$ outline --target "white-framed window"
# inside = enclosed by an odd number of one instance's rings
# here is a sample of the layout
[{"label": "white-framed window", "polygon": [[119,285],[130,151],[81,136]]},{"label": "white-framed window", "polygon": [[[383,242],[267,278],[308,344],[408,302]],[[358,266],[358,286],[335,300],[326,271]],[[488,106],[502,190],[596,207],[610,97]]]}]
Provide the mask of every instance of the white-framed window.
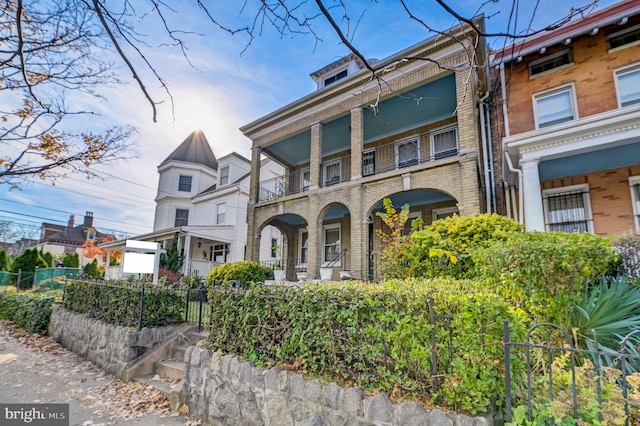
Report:
[{"label": "white-framed window", "polygon": [[640,63],[636,63],[636,64],[615,70],[614,74],[619,107],[624,107],[640,103]]},{"label": "white-framed window", "polygon": [[219,186],[226,185],[229,183],[229,166],[226,166],[221,168],[220,173]]},{"label": "white-framed window", "polygon": [[571,49],[566,49],[530,62],[529,67],[530,76],[541,74],[570,64],[572,63],[571,54]]},{"label": "white-framed window", "polygon": [[308,261],[308,228],[303,228],[298,230],[298,266],[306,266]]},{"label": "white-framed window", "polygon": [[608,38],[610,50],[638,45],[640,44],[640,25],[635,25],[628,28],[618,31],[612,33],[608,35]]},{"label": "white-framed window", "polygon": [[414,221],[422,217],[422,213],[420,212],[410,212],[408,218],[403,227],[402,231],[402,235],[410,235],[412,231],[412,226]]},{"label": "white-framed window", "polygon": [[213,262],[220,263],[225,263],[227,259],[228,249],[226,244],[219,244],[210,246],[210,258]]},{"label": "white-framed window", "polygon": [[447,128],[439,129],[432,132],[430,136],[431,150],[434,161],[435,160],[457,155],[458,151],[458,142],[457,127],[449,127]]},{"label": "white-framed window", "polygon": [[[339,255],[340,251],[340,224],[335,224],[331,225],[327,225],[323,226],[323,235],[324,239],[323,244],[323,263],[327,263],[332,261]],[[340,262],[338,262],[334,265],[340,265]]]},{"label": "white-framed window", "polygon": [[325,186],[333,185],[339,183],[341,178],[341,164],[339,160],[337,161],[329,162],[324,165]]},{"label": "white-framed window", "polygon": [[631,196],[632,204],[635,226],[637,231],[640,231],[640,176],[634,176],[629,178],[629,183],[631,192]]},{"label": "white-framed window", "polygon": [[304,192],[308,191],[310,186],[310,171],[308,168],[306,169],[301,170],[300,175],[301,173],[301,186],[300,191]]},{"label": "white-framed window", "polygon": [[192,176],[184,175],[180,175],[179,178],[178,191],[185,192],[189,192],[191,191],[192,181]]},{"label": "white-framed window", "polygon": [[398,168],[408,167],[419,163],[419,150],[418,137],[398,142],[395,146],[396,164]]},{"label": "white-framed window", "polygon": [[533,95],[534,114],[535,118],[536,128],[543,128],[574,120],[578,118],[578,113],[574,85],[570,84],[539,93]]},{"label": "white-framed window", "polygon": [[175,218],[175,227],[186,226],[188,225],[189,210],[187,209],[176,209]]},{"label": "white-framed window", "polygon": [[225,223],[226,209],[226,204],[224,203],[218,203],[216,206],[216,224],[223,224]]},{"label": "white-framed window", "polygon": [[548,231],[569,232],[585,232],[594,233],[593,221],[588,184],[583,184],[545,190],[542,193],[546,228]]},{"label": "white-framed window", "polygon": [[324,79],[324,87],[325,87],[343,78],[347,77],[348,72],[346,68],[333,75]]},{"label": "white-framed window", "polygon": [[447,207],[445,208],[433,209],[432,214],[433,218],[433,222],[434,221],[455,215],[459,214],[458,208],[456,207]]},{"label": "white-framed window", "polygon": [[278,241],[279,240],[275,238],[271,238],[270,255],[271,258],[274,259],[278,256],[279,246]]}]

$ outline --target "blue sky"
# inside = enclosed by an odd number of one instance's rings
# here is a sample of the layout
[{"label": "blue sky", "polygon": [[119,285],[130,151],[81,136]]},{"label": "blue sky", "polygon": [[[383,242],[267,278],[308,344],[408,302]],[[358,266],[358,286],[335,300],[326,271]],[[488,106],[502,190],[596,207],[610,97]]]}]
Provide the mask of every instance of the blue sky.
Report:
[{"label": "blue sky", "polygon": [[[94,212],[94,225],[103,232],[133,235],[152,231],[157,180],[157,166],[194,130],[202,128],[218,158],[235,151],[249,158],[251,142],[241,134],[238,128],[315,90],[315,84],[309,74],[349,53],[324,21],[318,18],[312,26],[322,40],[318,43],[312,35],[298,34],[280,35],[266,22],[261,33],[247,48],[248,39],[241,34],[232,36],[216,28],[196,7],[181,4],[179,10],[168,16],[176,25],[194,33],[183,35],[189,48],[190,66],[178,49],[165,46],[157,47],[163,39],[162,33],[154,33],[151,23],[141,30],[149,35],[147,55],[169,87],[174,99],[175,121],[168,99],[147,73],[146,82],[154,98],[165,101],[158,108],[158,123],[153,123],[150,107],[134,84],[102,90],[103,99],[78,96],[69,102],[86,103],[101,114],[86,120],[91,129],[116,124],[130,124],[138,129],[136,139],[140,157],[109,167],[99,167],[106,180],[87,180],[79,175],[55,183],[36,181],[24,184],[21,190],[9,190],[8,185],[0,185],[0,221],[11,221],[34,233],[43,221],[65,224],[72,213],[80,223],[86,211]],[[397,1],[348,0],[353,42],[367,58],[381,59],[433,35],[408,17]],[[588,4],[589,0],[541,0],[537,8],[533,28],[553,22],[567,13],[570,8]],[[437,29],[446,29],[457,22],[432,0],[406,1],[418,16]],[[214,2],[212,11],[230,26],[249,23],[254,12],[249,8],[239,9],[243,2]],[[484,10],[489,31],[506,31],[512,1],[501,0]],[[452,0],[448,3],[461,14],[472,15],[483,2],[474,0]],[[528,26],[535,2],[524,2],[516,14],[518,32]],[[612,0],[600,0],[595,11],[612,4]],[[492,40],[492,47],[500,47],[500,41]]]}]

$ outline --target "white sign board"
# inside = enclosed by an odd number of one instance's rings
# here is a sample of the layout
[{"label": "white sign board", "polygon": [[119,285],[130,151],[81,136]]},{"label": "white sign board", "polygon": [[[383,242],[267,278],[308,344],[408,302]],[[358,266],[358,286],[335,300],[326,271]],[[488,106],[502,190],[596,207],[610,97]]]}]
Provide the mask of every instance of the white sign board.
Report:
[{"label": "white sign board", "polygon": [[141,273],[150,274],[154,273],[155,269],[155,254],[151,254],[132,252],[124,252],[123,269],[123,273]]}]

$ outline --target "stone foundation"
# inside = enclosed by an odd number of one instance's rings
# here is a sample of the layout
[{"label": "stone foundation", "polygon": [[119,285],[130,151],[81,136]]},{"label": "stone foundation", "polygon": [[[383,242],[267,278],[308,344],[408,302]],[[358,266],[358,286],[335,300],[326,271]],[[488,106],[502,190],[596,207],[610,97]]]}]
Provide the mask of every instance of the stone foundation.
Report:
[{"label": "stone foundation", "polygon": [[488,426],[493,422],[483,417],[471,417],[434,410],[428,411],[416,402],[392,403],[387,395],[383,393],[373,396],[367,396],[357,388],[344,389],[333,383],[324,386],[319,380],[306,381],[304,376],[276,368],[266,370],[257,368],[251,363],[241,361],[237,356],[225,355],[199,347],[190,347],[185,354],[186,367],[182,399],[189,407],[191,414],[214,425],[237,426],[279,426],[296,425],[315,426],[325,425],[390,426],[394,425],[411,426]]},{"label": "stone foundation", "polygon": [[133,364],[135,360],[166,340],[175,333],[175,329],[169,327],[137,330],[120,326],[115,326],[78,314],[55,305],[51,316],[49,328],[49,335],[64,346],[76,354],[90,361],[104,370],[118,377],[122,378],[127,368]]}]

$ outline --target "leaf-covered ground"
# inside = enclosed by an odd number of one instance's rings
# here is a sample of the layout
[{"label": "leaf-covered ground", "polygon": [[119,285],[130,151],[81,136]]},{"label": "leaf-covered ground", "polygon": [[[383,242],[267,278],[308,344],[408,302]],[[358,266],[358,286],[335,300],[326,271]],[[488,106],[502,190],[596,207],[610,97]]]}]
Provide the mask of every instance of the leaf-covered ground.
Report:
[{"label": "leaf-covered ground", "polygon": [[0,401],[20,403],[70,403],[70,425],[97,426],[104,425],[179,426],[199,425],[199,421],[171,412],[168,401],[164,395],[151,387],[135,382],[122,382],[67,350],[49,337],[27,333],[7,321],[0,321]]}]

